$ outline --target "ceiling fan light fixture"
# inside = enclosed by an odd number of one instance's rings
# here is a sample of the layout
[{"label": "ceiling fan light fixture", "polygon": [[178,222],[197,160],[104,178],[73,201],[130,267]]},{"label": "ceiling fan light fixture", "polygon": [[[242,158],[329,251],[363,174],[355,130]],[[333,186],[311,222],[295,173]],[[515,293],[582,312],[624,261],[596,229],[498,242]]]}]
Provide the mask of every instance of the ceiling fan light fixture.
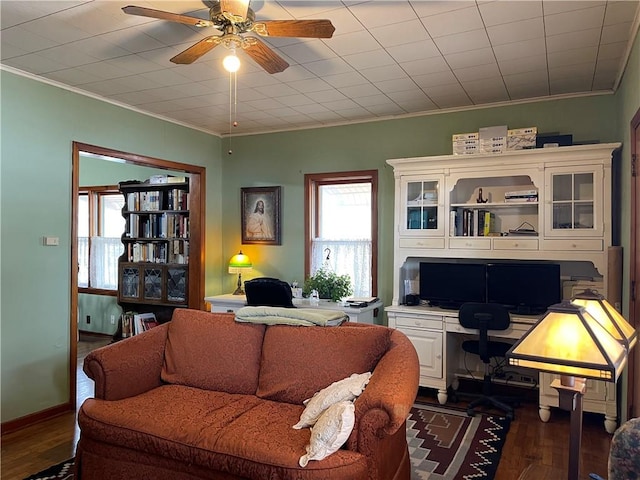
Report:
[{"label": "ceiling fan light fixture", "polygon": [[240,62],[239,58],[235,54],[235,50],[231,50],[233,51],[223,59],[223,66],[228,72],[233,73],[237,72],[240,67]]}]

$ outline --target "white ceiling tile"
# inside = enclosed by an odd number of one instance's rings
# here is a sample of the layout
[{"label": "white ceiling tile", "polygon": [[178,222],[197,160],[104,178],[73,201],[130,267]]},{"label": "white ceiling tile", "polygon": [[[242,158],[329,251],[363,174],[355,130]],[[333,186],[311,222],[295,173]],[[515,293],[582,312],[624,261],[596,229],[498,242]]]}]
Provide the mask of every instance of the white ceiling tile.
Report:
[{"label": "white ceiling tile", "polygon": [[336,110],[336,112],[342,117],[346,119],[351,120],[366,119],[370,117],[369,111],[362,107],[358,106],[350,109],[346,109]]},{"label": "white ceiling tile", "polygon": [[19,69],[39,75],[56,71],[62,68],[59,63],[44,56],[33,53],[17,57],[4,61],[6,64]]},{"label": "white ceiling tile", "polygon": [[407,74],[412,76],[445,71],[450,71],[450,68],[442,56],[400,63],[401,66]]},{"label": "white ceiling tile", "polygon": [[597,46],[599,43],[601,29],[595,29],[588,29],[562,34],[548,36],[546,41],[547,45],[547,49],[549,53],[591,46]]},{"label": "white ceiling tile", "polygon": [[2,31],[1,40],[3,45],[7,43],[30,53],[50,48],[56,46],[56,42],[31,32],[20,26],[15,26]]},{"label": "white ceiling tile", "polygon": [[291,87],[285,84],[279,83],[281,84],[275,84],[255,87],[256,90],[266,96],[273,98],[295,95],[297,91]]},{"label": "white ceiling tile", "polygon": [[86,2],[85,0],[71,1],[61,1],[31,2],[22,0],[16,1],[11,1],[3,0],[0,4],[0,24],[2,29],[21,24],[33,21],[39,18],[46,17],[56,12],[73,8]]},{"label": "white ceiling tile", "polygon": [[343,8],[327,12],[326,18],[328,18],[335,27],[334,35],[339,35],[364,30],[364,26],[358,20],[349,9]]},{"label": "white ceiling tile", "polygon": [[328,75],[323,77],[323,80],[332,86],[332,87],[340,89],[340,88],[367,84],[367,80],[363,77],[361,73],[357,72],[349,72],[341,74],[333,75]]},{"label": "white ceiling tile", "polygon": [[351,98],[356,98],[370,96],[379,95],[381,92],[372,84],[366,84],[362,85],[340,88],[340,90],[346,97]]},{"label": "white ceiling tile", "polygon": [[592,47],[586,47],[558,52],[548,53],[548,64],[549,68],[553,68],[576,64],[587,63],[595,63],[598,52],[598,48],[594,46]]},{"label": "white ceiling tile", "polygon": [[347,97],[337,90],[328,90],[316,92],[311,92],[307,94],[308,97],[319,103],[324,104],[328,102],[338,101],[347,99]]},{"label": "white ceiling tile", "polygon": [[297,94],[293,95],[287,96],[277,98],[279,99],[277,100],[284,105],[292,107],[297,106],[309,104],[314,102],[312,99],[305,95],[301,94]]},{"label": "white ceiling tile", "polygon": [[595,68],[595,64],[591,63],[581,63],[583,64],[578,64],[554,67],[549,69],[549,79],[551,83],[570,78],[585,78],[592,79]]},{"label": "white ceiling tile", "polygon": [[386,105],[374,105],[367,107],[367,111],[368,110],[375,115],[382,117],[400,115],[406,113],[402,108],[393,102],[392,102]]},{"label": "white ceiling tile", "polygon": [[51,79],[68,85],[77,86],[87,83],[99,81],[101,80],[99,77],[83,71],[78,68],[70,68],[68,69],[60,70],[48,73],[44,76]]},{"label": "white ceiling tile", "polygon": [[623,42],[627,43],[629,40],[632,27],[633,23],[631,21],[610,25],[604,26],[602,30],[601,43],[608,43]]},{"label": "white ceiling tile", "polygon": [[358,104],[352,100],[348,98],[343,99],[334,101],[328,101],[323,103],[325,107],[335,112],[342,110],[348,110],[354,108],[358,108]]},{"label": "white ceiling tile", "polygon": [[166,45],[152,37],[133,28],[129,28],[105,33],[98,37],[112,44],[121,46],[124,49],[132,53],[138,53],[163,47]]},{"label": "white ceiling tile", "polygon": [[445,56],[445,60],[452,69],[465,68],[495,62],[495,57],[492,48],[484,48],[464,52],[449,54]]},{"label": "white ceiling tile", "polygon": [[293,107],[297,112],[302,113],[307,115],[319,113],[324,112],[328,112],[328,109],[322,105],[316,103],[313,104],[303,105]]},{"label": "white ceiling tile", "polygon": [[485,91],[483,90],[475,92],[468,92],[468,95],[471,99],[473,103],[478,105],[483,104],[488,104],[500,102],[505,102],[510,100],[509,96],[505,88],[499,89],[501,88],[497,87],[491,90]]},{"label": "white ceiling tile", "polygon": [[375,50],[381,46],[369,32],[365,31],[359,31],[340,35],[334,35],[330,44],[330,48],[339,55],[341,56],[353,54]]},{"label": "white ceiling tile", "polygon": [[325,90],[333,88],[323,80],[318,78],[312,78],[308,79],[290,82],[289,85],[295,89],[302,93],[307,93],[320,91]]},{"label": "white ceiling tile", "polygon": [[439,56],[441,55],[434,42],[430,39],[412,43],[411,44],[389,47],[386,50],[394,59],[398,63],[422,59]]},{"label": "white ceiling tile", "polygon": [[459,10],[475,6],[477,4],[473,1],[458,1],[442,0],[438,1],[434,0],[427,1],[421,0],[413,0],[410,2],[419,17],[426,17],[456,10]]},{"label": "white ceiling tile", "polygon": [[585,0],[543,0],[543,7],[545,15],[552,15],[598,6],[602,6],[606,3],[605,1]]},{"label": "white ceiling tile", "polygon": [[369,81],[373,83],[380,81],[398,79],[407,78],[406,72],[400,67],[396,65],[391,65],[387,66],[366,69],[360,70],[360,73]]},{"label": "white ceiling tile", "polygon": [[263,98],[265,99],[244,101],[243,103],[245,103],[258,110],[265,110],[277,108],[281,107],[277,100],[269,98]]},{"label": "white ceiling tile", "polygon": [[504,24],[492,26],[487,28],[488,35],[492,45],[496,46],[533,39],[544,38],[545,34],[545,27],[541,17],[530,19]]},{"label": "white ceiling tile", "polygon": [[513,100],[532,98],[540,98],[550,95],[549,91],[548,82],[542,82],[521,84],[509,85],[508,87],[509,97]]},{"label": "white ceiling tile", "polygon": [[539,85],[548,83],[548,74],[546,70],[544,71],[539,70],[537,71],[532,71],[520,73],[511,74],[507,75],[503,75],[503,79],[509,90],[514,86],[519,85],[535,84],[539,84]]},{"label": "white ceiling tile", "polygon": [[458,69],[454,69],[454,73],[459,81],[469,81],[487,78],[496,78],[500,76],[500,72],[496,63],[493,63]]},{"label": "white ceiling tile", "polygon": [[555,95],[581,91],[585,92],[591,90],[592,80],[592,76],[582,76],[584,77],[572,76],[574,77],[563,78],[550,81],[550,94]]},{"label": "white ceiling tile", "polygon": [[394,92],[387,94],[395,103],[408,112],[414,112],[427,111],[436,109],[436,106],[421,90],[417,92]]},{"label": "white ceiling tile", "polygon": [[489,40],[485,30],[480,29],[472,31],[440,37],[433,40],[441,52],[446,55],[447,54],[488,47],[490,46]]},{"label": "white ceiling tile", "polygon": [[428,31],[430,36],[435,39],[439,37],[482,29],[484,26],[477,7],[473,6],[471,7],[421,18],[422,22]]},{"label": "white ceiling tile", "polygon": [[17,56],[25,55],[29,53],[28,51],[8,43],[3,43],[0,49],[0,57],[2,60],[9,59],[13,57],[19,57]]},{"label": "white ceiling tile", "polygon": [[544,37],[538,38],[495,46],[493,48],[494,53],[498,62],[525,57],[541,55],[546,55],[546,46]]},{"label": "white ceiling tile", "polygon": [[348,7],[357,19],[367,28],[372,28],[379,27],[391,24],[396,24],[406,22],[416,18],[416,14],[408,2],[395,2],[379,1],[352,5]]},{"label": "white ceiling tile", "polygon": [[[298,1],[282,1],[278,2],[284,10],[288,12],[293,18],[307,18],[311,17],[324,18],[330,17],[331,12],[342,7],[343,6],[341,2],[337,0],[324,0],[320,2]],[[265,0],[263,3],[264,6],[272,2]]]},{"label": "white ceiling tile", "polygon": [[535,71],[546,70],[547,66],[547,59],[546,55],[537,55],[533,56],[522,57],[500,61],[498,63],[501,73],[505,75],[521,73]]},{"label": "white ceiling tile", "polygon": [[455,83],[459,82],[451,70],[446,71],[422,75],[416,75],[412,76],[413,80],[422,88],[429,88],[434,86],[450,84],[451,83]]},{"label": "white ceiling tile", "polygon": [[467,95],[460,95],[457,94],[453,95],[449,95],[435,96],[431,97],[435,104],[441,109],[450,108],[462,107],[464,106],[473,105],[473,102],[469,99]]},{"label": "white ceiling tile", "polygon": [[368,109],[373,106],[380,105],[386,106],[395,105],[393,101],[384,95],[378,94],[376,95],[359,97],[354,99],[359,105]]},{"label": "white ceiling tile", "polygon": [[390,65],[395,65],[396,61],[384,50],[375,50],[373,51],[365,52],[357,54],[349,55],[342,57],[353,69],[358,70],[368,68],[385,66]]},{"label": "white ceiling tile", "polygon": [[640,8],[640,2],[636,0],[628,1],[630,0],[625,0],[621,1],[611,1],[607,2],[604,23],[605,26],[614,25],[614,24],[630,22],[637,15]]},{"label": "white ceiling tile", "polygon": [[361,73],[355,72],[349,72],[347,73],[341,73],[337,75],[325,75],[323,80],[333,87],[336,88],[351,87],[357,85],[363,85],[367,83],[366,79],[362,75]]},{"label": "white ceiling tile", "polygon": [[537,17],[542,17],[542,0],[528,1],[495,1],[479,4],[479,9],[484,23],[487,27],[529,19]]},{"label": "white ceiling tile", "polygon": [[280,51],[291,58],[297,63],[302,64],[329,59],[334,57],[337,55],[329,47],[322,43],[317,43],[305,41],[290,46],[282,47]]},{"label": "white ceiling tile", "polygon": [[603,22],[605,9],[605,5],[598,5],[600,6],[551,15],[545,15],[544,24],[545,22],[545,30],[547,35],[554,35],[592,28],[600,28]]},{"label": "white ceiling tile", "polygon": [[426,40],[430,38],[421,22],[417,19],[406,22],[401,28],[395,24],[378,27],[370,29],[370,32],[377,41],[385,48],[417,42]]},{"label": "white ceiling tile", "polygon": [[416,83],[408,77],[399,79],[387,80],[374,82],[374,85],[382,92],[387,95],[391,93],[400,92],[410,90],[417,90]]},{"label": "white ceiling tile", "polygon": [[306,63],[303,67],[317,76],[331,75],[351,72],[352,70],[351,66],[346,61],[338,57]]}]

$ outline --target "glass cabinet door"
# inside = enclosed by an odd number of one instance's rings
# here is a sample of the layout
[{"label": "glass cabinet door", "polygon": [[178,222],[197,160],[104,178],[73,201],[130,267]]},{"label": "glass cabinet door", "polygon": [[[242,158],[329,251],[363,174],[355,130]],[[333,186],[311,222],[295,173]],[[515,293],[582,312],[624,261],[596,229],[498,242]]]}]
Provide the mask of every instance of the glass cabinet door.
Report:
[{"label": "glass cabinet door", "polygon": [[602,171],[598,169],[587,171],[572,171],[564,169],[550,169],[547,176],[548,195],[547,200],[547,234],[559,236],[568,235],[582,235],[589,236],[602,234],[603,227],[602,208],[602,192],[603,186]]},{"label": "glass cabinet door", "polygon": [[444,228],[442,214],[443,216],[443,206],[441,188],[443,179],[440,177],[435,178],[409,178],[403,181],[403,194],[402,198],[404,203],[401,207],[403,210],[403,231],[406,233],[414,233],[424,235],[443,235]]}]

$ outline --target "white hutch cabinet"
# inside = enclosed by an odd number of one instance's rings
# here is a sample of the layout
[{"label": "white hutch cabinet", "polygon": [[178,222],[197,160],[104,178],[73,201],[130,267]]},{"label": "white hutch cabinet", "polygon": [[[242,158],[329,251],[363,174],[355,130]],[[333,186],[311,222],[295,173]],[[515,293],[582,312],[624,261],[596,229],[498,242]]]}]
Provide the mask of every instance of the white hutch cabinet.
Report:
[{"label": "white hutch cabinet", "polygon": [[[421,368],[420,385],[437,389],[440,403],[447,402],[447,388],[456,382],[455,372],[460,361],[459,336],[467,333],[458,324],[456,311],[420,306],[403,305],[406,293],[417,293],[420,261],[434,258],[492,260],[546,260],[561,263],[562,281],[569,281],[583,273],[601,283],[600,292],[607,295],[607,277],[620,272],[609,272],[609,249],[612,245],[611,193],[613,152],[620,147],[619,143],[511,151],[499,154],[453,155],[392,159],[386,161],[394,168],[395,186],[395,210],[393,302],[386,310],[389,325],[406,333],[418,351]],[[607,431],[614,431],[617,418],[615,385],[590,381],[584,401],[584,410],[604,414]],[[557,393],[548,387],[552,379],[550,374],[540,374],[539,386],[540,418],[548,422],[551,407],[558,407]],[[516,340],[538,319],[512,316],[512,328],[501,336]],[[515,192],[531,192],[527,198],[504,200]],[[478,224],[477,217],[486,220],[487,225]],[[411,292],[405,290],[405,284],[413,285]]]}]

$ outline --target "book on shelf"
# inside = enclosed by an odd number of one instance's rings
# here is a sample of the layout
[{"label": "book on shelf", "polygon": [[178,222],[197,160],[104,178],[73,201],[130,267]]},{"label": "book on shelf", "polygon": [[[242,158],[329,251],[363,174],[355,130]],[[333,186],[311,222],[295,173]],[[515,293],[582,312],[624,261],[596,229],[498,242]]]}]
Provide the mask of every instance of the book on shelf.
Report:
[{"label": "book on shelf", "polygon": [[139,334],[151,328],[158,325],[156,318],[154,313],[141,313],[133,315],[134,330],[134,334]]},{"label": "book on shelf", "polygon": [[131,337],[134,333],[134,316],[135,312],[128,311],[123,313],[121,318],[122,322],[122,337],[125,338]]}]

